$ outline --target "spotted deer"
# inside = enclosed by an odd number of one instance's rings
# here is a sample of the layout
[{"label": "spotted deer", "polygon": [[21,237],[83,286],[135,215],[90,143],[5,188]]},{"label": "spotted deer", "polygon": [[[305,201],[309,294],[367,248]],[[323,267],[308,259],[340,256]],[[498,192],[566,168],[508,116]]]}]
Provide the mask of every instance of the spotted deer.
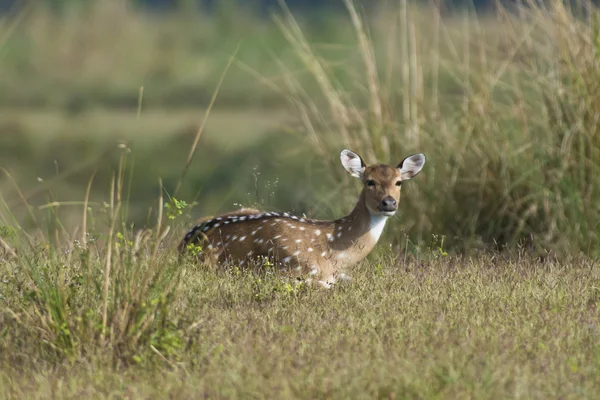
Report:
[{"label": "spotted deer", "polygon": [[360,156],[349,150],[343,150],[340,156],[342,165],[351,176],[361,179],[363,187],[353,211],[348,215],[336,220],[320,220],[298,217],[287,213],[267,212],[247,208],[201,220],[186,235],[178,249],[183,255],[191,244],[200,245],[203,250],[202,257],[207,256],[219,264],[236,263],[240,266],[267,259],[291,276],[306,277],[309,282],[315,282],[328,289],[339,279],[349,279],[345,273],[349,267],[364,259],[376,245],[388,218],[397,212],[402,182],[412,178],[420,172],[425,162],[425,156],[420,153],[408,156],[395,167],[383,164],[367,165]]}]

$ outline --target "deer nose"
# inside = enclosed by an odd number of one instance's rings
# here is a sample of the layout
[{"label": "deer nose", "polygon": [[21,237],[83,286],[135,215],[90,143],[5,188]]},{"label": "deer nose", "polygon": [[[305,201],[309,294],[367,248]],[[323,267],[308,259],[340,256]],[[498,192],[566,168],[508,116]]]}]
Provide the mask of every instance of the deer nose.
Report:
[{"label": "deer nose", "polygon": [[387,197],[383,199],[382,200],[379,206],[380,211],[388,212],[397,210],[397,201],[392,197]]}]

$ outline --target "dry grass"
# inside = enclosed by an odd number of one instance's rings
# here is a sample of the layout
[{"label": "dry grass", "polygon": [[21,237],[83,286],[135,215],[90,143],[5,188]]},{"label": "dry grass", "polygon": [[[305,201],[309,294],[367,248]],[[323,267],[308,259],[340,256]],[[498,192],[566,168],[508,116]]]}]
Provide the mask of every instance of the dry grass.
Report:
[{"label": "dry grass", "polygon": [[[539,263],[524,256],[511,258],[486,255],[469,258],[444,257],[428,251],[421,260],[392,260],[388,255],[374,263],[364,263],[353,271],[354,282],[331,291],[294,288],[273,275],[241,274],[235,271],[219,273],[164,259],[161,264],[162,271],[186,271],[173,296],[161,310],[169,321],[155,320],[147,327],[148,339],[136,342],[122,341],[110,321],[111,341],[100,347],[90,336],[81,336],[77,326],[71,326],[72,345],[61,342],[48,312],[16,285],[14,276],[4,285],[3,294],[9,296],[9,309],[2,314],[2,398],[69,398],[82,393],[91,398],[110,396],[140,398],[159,396],[225,398],[541,398],[593,398],[599,389],[596,371],[600,365],[598,314],[599,265],[583,260]],[[69,267],[59,278],[67,296],[65,312],[71,324],[76,322],[80,304],[87,298],[92,311],[100,302],[74,283],[77,274]],[[91,270],[101,269],[100,260],[92,261]],[[132,270],[135,278],[144,274],[136,271],[143,261]]]}]

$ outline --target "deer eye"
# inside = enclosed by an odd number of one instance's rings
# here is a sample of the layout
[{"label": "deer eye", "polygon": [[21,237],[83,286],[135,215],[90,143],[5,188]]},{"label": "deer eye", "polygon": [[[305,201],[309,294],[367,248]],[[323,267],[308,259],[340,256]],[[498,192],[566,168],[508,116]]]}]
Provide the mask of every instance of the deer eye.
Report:
[{"label": "deer eye", "polygon": [[367,180],[366,183],[367,186],[374,187],[376,183],[375,182],[374,180]]},{"label": "deer eye", "polygon": [[396,184],[396,186],[401,186],[402,185],[402,181],[397,181]]}]

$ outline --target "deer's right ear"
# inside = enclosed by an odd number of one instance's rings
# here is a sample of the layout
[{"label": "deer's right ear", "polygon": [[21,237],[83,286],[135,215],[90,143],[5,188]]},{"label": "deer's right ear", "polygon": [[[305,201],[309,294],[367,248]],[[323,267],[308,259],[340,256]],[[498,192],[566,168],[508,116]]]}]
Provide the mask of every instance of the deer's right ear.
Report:
[{"label": "deer's right ear", "polygon": [[366,165],[362,159],[359,155],[349,150],[345,149],[340,153],[341,162],[344,168],[353,176],[358,178],[362,178]]}]

